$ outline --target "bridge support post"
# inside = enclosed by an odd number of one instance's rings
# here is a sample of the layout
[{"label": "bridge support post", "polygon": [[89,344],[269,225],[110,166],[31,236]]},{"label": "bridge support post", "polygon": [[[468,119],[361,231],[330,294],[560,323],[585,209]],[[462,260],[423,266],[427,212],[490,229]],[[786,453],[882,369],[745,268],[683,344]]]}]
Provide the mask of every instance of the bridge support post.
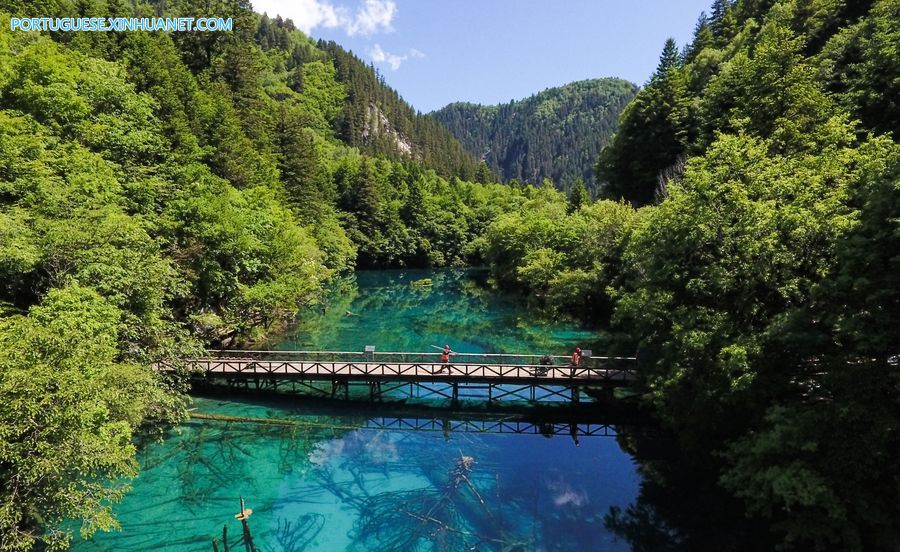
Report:
[{"label": "bridge support post", "polygon": [[337,380],[332,380],[331,398],[334,398],[339,390],[343,388],[344,394],[344,399],[349,398],[349,382]]},{"label": "bridge support post", "polygon": [[579,390],[578,386],[573,385],[571,388],[571,402],[574,404],[578,404],[580,399],[579,394]]},{"label": "bridge support post", "polygon": [[458,395],[459,390],[458,387],[459,384],[457,382],[453,382],[452,385],[452,406],[458,406],[459,402]]},{"label": "bridge support post", "polygon": [[380,398],[382,392],[381,385],[381,381],[369,381],[370,393],[370,400],[374,401],[376,398]]}]

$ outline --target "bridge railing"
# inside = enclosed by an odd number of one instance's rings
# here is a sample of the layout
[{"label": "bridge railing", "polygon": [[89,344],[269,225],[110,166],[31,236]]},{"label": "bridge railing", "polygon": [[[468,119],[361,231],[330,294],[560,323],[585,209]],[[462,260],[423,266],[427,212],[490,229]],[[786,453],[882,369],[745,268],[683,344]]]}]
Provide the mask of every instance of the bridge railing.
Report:
[{"label": "bridge railing", "polygon": [[[300,351],[286,350],[282,351],[262,350],[210,350],[206,352],[210,358],[221,359],[236,359],[270,361],[325,362],[346,362],[400,364],[414,363],[435,364],[440,362],[441,352],[378,352],[342,351]],[[451,357],[451,363],[469,364],[538,366],[542,364],[543,355],[492,353],[454,353]],[[619,357],[594,356],[583,358],[580,366],[584,368],[606,368],[633,369],[636,365],[636,357]],[[569,366],[570,356],[550,355],[552,366]]]}]

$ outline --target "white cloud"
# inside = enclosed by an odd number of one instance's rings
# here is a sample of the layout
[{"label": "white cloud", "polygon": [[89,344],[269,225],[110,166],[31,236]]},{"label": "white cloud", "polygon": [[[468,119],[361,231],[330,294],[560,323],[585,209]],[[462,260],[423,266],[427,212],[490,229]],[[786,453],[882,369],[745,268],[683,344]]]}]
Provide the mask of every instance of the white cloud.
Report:
[{"label": "white cloud", "polygon": [[402,55],[394,54],[384,51],[378,43],[368,52],[372,60],[376,63],[386,63],[395,71],[400,67],[403,62],[409,59],[418,59],[426,57],[424,53],[416,49],[410,49],[407,53]]},{"label": "white cloud", "polygon": [[267,13],[271,17],[278,15],[285,19],[290,18],[299,29],[308,34],[316,28],[342,28],[350,37],[357,34],[368,35],[380,32],[389,32],[393,30],[392,23],[397,11],[394,0],[365,0],[353,11],[342,5],[336,5],[330,0],[252,0],[254,11]]},{"label": "white cloud", "polygon": [[372,59],[376,63],[386,63],[390,65],[393,70],[397,70],[406,58],[407,57],[389,53],[384,51],[379,44],[375,44],[369,53]]},{"label": "white cloud", "polygon": [[356,14],[348,23],[346,30],[349,35],[353,35],[359,33],[366,35],[372,34],[382,29],[389,31],[393,30],[391,24],[396,13],[397,9],[393,0],[365,0],[364,6],[357,10]]}]

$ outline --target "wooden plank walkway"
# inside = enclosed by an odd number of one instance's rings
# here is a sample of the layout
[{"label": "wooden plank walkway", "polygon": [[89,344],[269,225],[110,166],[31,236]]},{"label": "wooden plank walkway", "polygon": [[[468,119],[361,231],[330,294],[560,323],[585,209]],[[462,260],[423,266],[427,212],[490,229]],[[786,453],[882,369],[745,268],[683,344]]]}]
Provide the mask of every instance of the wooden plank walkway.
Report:
[{"label": "wooden plank walkway", "polygon": [[192,371],[201,372],[208,377],[280,379],[294,379],[314,381],[358,381],[373,382],[396,381],[467,383],[561,385],[600,386],[604,387],[625,385],[637,379],[635,370],[618,367],[583,367],[549,366],[534,364],[522,364],[451,362],[448,366],[438,362],[383,362],[296,360],[210,357],[186,360],[187,364]]}]

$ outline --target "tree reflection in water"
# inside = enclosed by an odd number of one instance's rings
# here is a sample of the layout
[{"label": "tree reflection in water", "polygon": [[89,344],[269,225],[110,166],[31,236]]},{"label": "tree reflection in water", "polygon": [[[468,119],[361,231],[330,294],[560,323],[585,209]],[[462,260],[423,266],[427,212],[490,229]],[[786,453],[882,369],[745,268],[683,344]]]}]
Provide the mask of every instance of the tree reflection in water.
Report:
[{"label": "tree reflection in water", "polygon": [[293,522],[282,518],[278,519],[278,529],[274,539],[277,544],[266,546],[266,550],[272,552],[301,552],[307,549],[320,533],[325,525],[325,517],[320,514],[309,513],[298,516]]},{"label": "tree reflection in water", "polygon": [[538,435],[499,435],[359,429],[369,417],[342,408],[343,414],[310,414],[310,407],[291,408],[280,402],[265,403],[230,400],[197,399],[201,418],[191,420],[169,433],[163,441],[142,444],[142,471],[131,493],[115,511],[122,521],[122,532],[96,535],[93,540],[74,542],[74,551],[189,550],[211,549],[211,537],[216,536],[221,550],[245,550],[241,524],[233,517],[240,496],[254,512],[249,521],[255,548],[262,552],[313,550],[586,550],[617,548],[601,519],[609,504],[627,505],[635,495],[637,481],[618,483],[634,477],[634,468],[612,438],[587,439],[577,448],[568,437],[547,439]]},{"label": "tree reflection in water", "polygon": [[703,458],[685,454],[675,446],[675,438],[658,427],[645,426],[622,428],[617,438],[623,449],[635,458],[642,479],[637,499],[625,509],[613,506],[605,517],[604,523],[609,530],[630,544],[635,552],[677,551],[768,551],[775,548],[766,525],[748,518],[740,502],[724,490],[718,483],[719,466],[717,458],[711,454]]},{"label": "tree reflection in water", "polygon": [[[351,535],[353,550],[529,550],[535,548],[532,537],[514,534],[503,522],[499,491],[499,475],[485,472],[479,477],[477,458],[460,453],[454,457],[433,449],[419,449],[415,459],[402,463],[396,455],[396,443],[385,442],[381,432],[352,434],[339,448],[340,462],[336,468],[323,460],[313,473],[319,485],[354,511],[356,521]],[[374,488],[384,484],[388,462],[394,477],[412,477],[418,486],[374,492]],[[468,440],[463,444],[467,450],[480,450],[475,440]]]},{"label": "tree reflection in water", "polygon": [[381,493],[362,501],[359,516],[356,544],[365,549],[416,550],[426,545],[430,548],[440,550],[473,550],[485,547],[502,550],[526,550],[534,548],[531,541],[524,541],[505,530],[499,514],[494,511],[495,505],[490,505],[469,477],[476,462],[471,456],[459,456],[440,488]]}]

